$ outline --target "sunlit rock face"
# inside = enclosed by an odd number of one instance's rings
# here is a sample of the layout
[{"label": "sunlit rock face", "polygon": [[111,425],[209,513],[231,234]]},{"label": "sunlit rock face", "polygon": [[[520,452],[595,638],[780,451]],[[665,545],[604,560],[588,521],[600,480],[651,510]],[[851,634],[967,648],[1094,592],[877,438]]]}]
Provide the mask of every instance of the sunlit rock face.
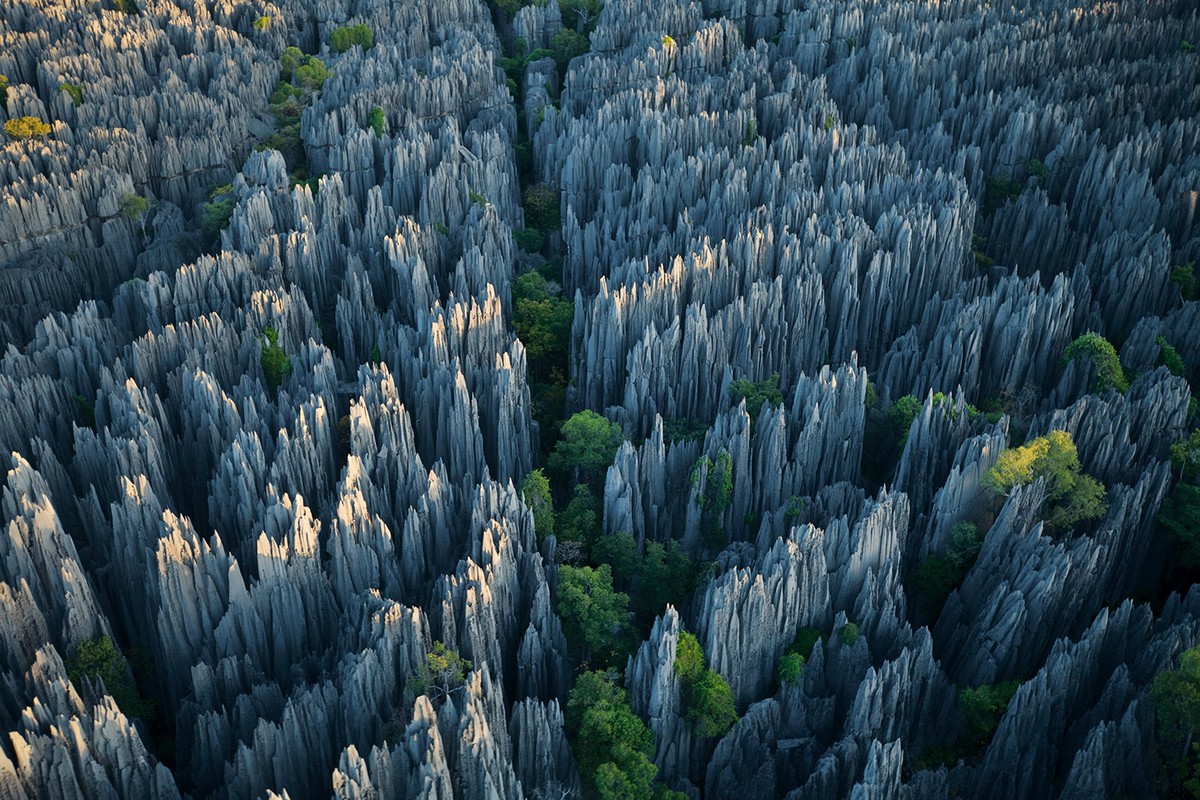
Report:
[{"label": "sunlit rock face", "polygon": [[[1200,304],[1190,263],[1200,261],[1200,14],[1190,4],[860,0],[413,0],[401,3],[33,0],[0,10],[0,710],[0,798],[788,798],[1073,798],[1169,796],[1183,774],[1155,680],[1200,641],[1200,578],[1167,518],[1195,526],[1196,459],[1173,447],[1198,427]],[[993,476],[1021,446],[1057,431],[1069,433],[1079,470],[1105,489],[1084,519],[1061,523],[1061,484],[1047,471],[997,492]],[[602,669],[647,735],[641,784],[624,761],[596,764],[596,742],[618,743],[631,727],[589,733],[577,678]],[[580,605],[563,590],[583,567],[608,563],[629,604],[597,632],[613,652],[578,641]],[[611,461],[582,470],[556,466],[561,421],[585,409],[621,426]],[[703,697],[677,657],[691,634],[737,720],[705,736]],[[550,536],[525,476],[543,467],[558,517]],[[1123,372],[1111,381],[1104,351],[1071,359],[1081,335],[1104,336]],[[579,484],[591,493],[586,523],[570,505]],[[980,718],[977,687],[1004,697]]]}]

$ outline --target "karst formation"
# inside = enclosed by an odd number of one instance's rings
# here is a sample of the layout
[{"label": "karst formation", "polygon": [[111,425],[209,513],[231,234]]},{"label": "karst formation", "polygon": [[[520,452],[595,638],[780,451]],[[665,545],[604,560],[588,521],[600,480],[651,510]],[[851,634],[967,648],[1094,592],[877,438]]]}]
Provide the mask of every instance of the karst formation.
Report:
[{"label": "karst formation", "polygon": [[0,0],[0,800],[121,799],[755,800],[1042,800],[1200,798],[1200,5],[1180,0]]}]

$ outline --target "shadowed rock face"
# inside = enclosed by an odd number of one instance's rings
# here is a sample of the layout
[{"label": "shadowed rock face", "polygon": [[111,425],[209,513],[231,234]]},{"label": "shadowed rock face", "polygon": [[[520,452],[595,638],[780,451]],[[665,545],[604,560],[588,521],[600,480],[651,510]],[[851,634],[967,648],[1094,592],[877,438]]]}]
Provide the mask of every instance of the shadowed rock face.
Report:
[{"label": "shadowed rock face", "polygon": [[[561,228],[542,232],[575,313],[567,341],[566,414],[589,408],[620,424],[626,438],[598,485],[600,536],[631,533],[640,551],[674,542],[702,568],[696,587],[647,619],[621,677],[631,707],[654,733],[657,780],[691,797],[1006,798],[1148,796],[1164,790],[1151,681],[1200,640],[1200,597],[1156,515],[1181,479],[1166,450],[1197,425],[1189,405],[1200,368],[1200,306],[1170,268],[1200,259],[1200,88],[1196,75],[1200,17],[1187,3],[1091,4],[951,2],[608,0],[596,16],[555,0],[508,10],[479,1],[94,4],[35,0],[0,13],[0,123],[31,115],[52,124],[45,139],[0,141],[0,716],[0,797],[570,798],[596,789],[578,768],[564,720],[578,665],[557,613],[556,540],[541,541],[518,485],[554,442],[534,419],[539,350],[516,337],[517,276],[547,260],[518,249],[511,232],[536,224],[522,198],[535,181],[556,191]],[[1107,487],[1104,516],[1064,530],[1045,523],[1047,481],[994,497],[983,480],[1005,449],[1056,430],[1071,433],[1082,469]],[[740,719],[724,735],[701,738],[675,656],[685,629],[730,687]],[[286,46],[317,54],[332,73],[298,111],[300,151],[277,152],[271,103]],[[963,520],[978,525],[980,551],[932,614],[917,575]],[[962,751],[969,725],[959,687],[1019,681],[991,736]],[[1068,343],[1093,330],[1116,344],[1131,387],[1099,392],[1091,360],[1063,361]],[[438,641],[472,663],[459,682],[417,695],[419,674]],[[588,30],[591,50],[566,64],[535,52],[519,81],[507,82],[499,59],[560,46]],[[79,669],[80,646],[109,636],[128,659],[98,678]],[[331,32],[364,23],[375,46],[332,52]],[[226,200],[230,217],[214,237],[202,230],[206,202]],[[779,665],[808,636],[800,673],[781,681]],[[887,409],[910,394],[916,414],[895,424]],[[574,486],[554,477],[559,508]]]}]

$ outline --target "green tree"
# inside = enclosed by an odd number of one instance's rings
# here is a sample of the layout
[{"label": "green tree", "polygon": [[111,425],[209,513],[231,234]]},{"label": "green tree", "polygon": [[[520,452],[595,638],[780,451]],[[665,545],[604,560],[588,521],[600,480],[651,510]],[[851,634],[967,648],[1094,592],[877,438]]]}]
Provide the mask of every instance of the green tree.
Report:
[{"label": "green tree", "polygon": [[985,179],[985,197],[980,212],[984,217],[990,216],[1009,201],[1017,198],[1023,189],[1023,185],[1012,176],[1008,174],[997,174]]},{"label": "green tree", "polygon": [[524,197],[524,208],[526,224],[542,231],[557,231],[561,226],[559,194],[556,190],[544,183],[536,183],[526,189]]},{"label": "green tree", "polygon": [[334,29],[330,35],[330,45],[332,52],[339,54],[344,53],[354,46],[359,46],[364,50],[370,49],[374,44],[373,30],[364,23],[352,26],[344,26]]},{"label": "green tree", "polygon": [[857,640],[859,636],[859,629],[856,623],[852,622],[846,622],[837,632],[838,638],[847,646],[853,645]]},{"label": "green tree", "polygon": [[963,521],[952,525],[950,532],[950,544],[947,550],[947,555],[954,567],[964,573],[974,564],[982,547],[983,537],[975,524],[967,521]]},{"label": "green tree", "polygon": [[132,193],[124,193],[120,198],[119,213],[131,220],[135,220],[142,216],[149,208],[149,201],[145,198]]},{"label": "green tree", "polygon": [[1176,349],[1162,336],[1157,336],[1154,343],[1160,348],[1159,354],[1156,360],[1156,366],[1166,366],[1169,372],[1173,375],[1183,377],[1186,375],[1186,368],[1180,355]]},{"label": "green tree", "polygon": [[[330,74],[324,62],[314,56],[303,53],[299,48],[292,46],[286,48],[280,60],[280,86],[276,89],[277,94],[282,88],[284,94],[302,98],[306,103],[310,94],[320,90]],[[281,98],[273,94],[271,101],[272,103]]]},{"label": "green tree", "polygon": [[912,422],[921,410],[923,404],[916,396],[910,394],[902,397],[895,401],[888,409],[885,414],[888,424],[897,437],[898,447],[902,450],[907,441]]},{"label": "green tree", "polygon": [[1008,496],[1015,487],[1029,484],[1039,478],[1044,479],[1046,490],[1043,518],[1054,527],[1067,527],[1083,520],[1097,518],[1106,513],[1105,488],[1099,481],[1081,472],[1076,448],[1070,434],[1064,431],[1052,431],[1047,436],[1039,437],[1020,447],[1008,449],[1002,453],[994,466],[981,479],[981,484],[1000,495]]},{"label": "green tree", "polygon": [[538,271],[529,271],[520,276],[513,284],[513,325],[525,348],[534,371],[539,376],[547,374],[554,369],[565,369],[574,314],[574,304],[560,296],[552,295],[549,290],[549,283]]},{"label": "green tree", "polygon": [[560,582],[557,593],[558,610],[567,639],[586,661],[593,657],[605,664],[617,663],[621,654],[625,652],[629,622],[628,595],[613,589],[611,568],[606,564],[596,568],[588,567],[575,568],[566,565],[560,566]]},{"label": "green tree", "polygon": [[781,684],[785,685],[798,686],[803,678],[803,669],[806,659],[798,653],[787,652],[781,658],[778,667],[778,679]]},{"label": "green tree", "polygon": [[464,685],[465,676],[473,667],[471,662],[462,658],[458,653],[450,649],[442,641],[435,641],[432,650],[428,653],[415,674],[410,677],[408,685],[415,695],[428,695],[433,702],[440,702]]},{"label": "green tree", "polygon": [[575,486],[571,500],[556,519],[556,527],[560,540],[578,542],[588,550],[592,548],[598,537],[600,521],[598,504],[594,495],[586,484],[580,483]]},{"label": "green tree", "polygon": [[780,373],[773,373],[770,377],[762,381],[756,382],[748,380],[737,380],[730,383],[729,392],[732,403],[736,406],[740,401],[745,400],[747,413],[752,421],[756,420],[764,403],[769,402],[773,407],[778,408],[783,404],[783,394],[780,388]]},{"label": "green tree", "polygon": [[959,692],[959,701],[967,720],[968,726],[966,746],[974,750],[982,750],[990,741],[999,722],[1020,684],[1017,680],[993,685],[984,685],[974,688],[962,688]]},{"label": "green tree", "polygon": [[1064,352],[1063,362],[1064,366],[1075,359],[1087,358],[1095,365],[1096,371],[1091,387],[1092,393],[1100,393],[1111,388],[1123,393],[1128,389],[1129,383],[1114,347],[1105,338],[1094,332],[1088,332],[1071,342]]},{"label": "green tree", "polygon": [[41,140],[51,133],[52,127],[38,118],[31,116],[23,116],[9,120],[4,123],[4,131],[12,139],[17,141],[36,140]]},{"label": "green tree", "polygon": [[67,675],[77,689],[82,690],[84,677],[92,681],[103,680],[105,687],[123,713],[129,716],[147,718],[154,714],[154,703],[141,699],[133,681],[128,662],[109,636],[105,635],[81,644],[66,662]]},{"label": "green tree", "polygon": [[778,676],[781,684],[799,685],[803,675],[803,667],[809,658],[818,641],[824,641],[826,637],[815,628],[807,626],[799,629],[792,643],[780,660],[778,668]]},{"label": "green tree", "polygon": [[575,734],[572,744],[581,775],[586,783],[604,800],[650,800],[654,797],[657,769],[651,760],[654,753],[654,737],[652,731],[630,710],[625,693],[607,673],[587,672],[580,676],[569,697],[566,718],[569,727]]},{"label": "green tree", "polygon": [[4,75],[0,73],[0,109],[3,109],[7,106],[8,94],[10,86],[9,79]]},{"label": "green tree", "polygon": [[668,603],[680,606],[690,591],[694,588],[697,576],[696,566],[676,540],[671,540],[666,546],[654,541],[647,541],[635,588],[635,606],[641,619],[648,622],[663,611]]},{"label": "green tree", "polygon": [[374,133],[377,138],[382,138],[386,131],[386,118],[384,110],[378,106],[374,106],[368,114],[368,126]]},{"label": "green tree", "polygon": [[1196,298],[1197,280],[1194,261],[1171,269],[1169,281],[1178,285],[1183,300],[1188,301]]},{"label": "green tree", "polygon": [[684,718],[692,724],[694,733],[700,738],[709,738],[724,735],[738,719],[731,689],[723,677],[707,667],[706,660],[701,647],[695,636],[682,630],[677,643],[674,667],[680,677]]},{"label": "green tree", "polygon": [[512,234],[514,241],[521,250],[530,253],[539,253],[543,249],[544,243],[544,238],[541,232],[534,228],[523,228],[519,229],[514,229]]},{"label": "green tree", "polygon": [[726,537],[722,522],[723,516],[731,501],[733,484],[732,477],[732,459],[728,451],[722,449],[715,462],[703,456],[698,460],[691,473],[693,486],[699,481],[702,473],[705,477],[704,490],[697,498],[701,511],[701,528],[706,545],[714,550],[725,546]]},{"label": "green tree", "polygon": [[552,56],[558,65],[560,74],[564,74],[571,60],[588,52],[590,45],[588,37],[576,31],[564,27],[557,32],[551,42]]},{"label": "green tree", "polygon": [[146,220],[145,216],[149,208],[149,201],[141,196],[131,193],[124,193],[120,198],[119,213],[128,219],[138,222],[143,238],[146,234],[145,225]]},{"label": "green tree", "polygon": [[1169,451],[1171,461],[1174,467],[1179,470],[1181,480],[1190,480],[1200,477],[1200,429],[1194,431],[1187,437],[1171,445]]},{"label": "green tree", "polygon": [[290,358],[278,343],[278,331],[272,326],[267,326],[263,331],[263,336],[260,340],[261,350],[260,362],[264,376],[272,392],[277,391],[286,376],[291,375],[292,367]]},{"label": "green tree", "polygon": [[1085,474],[1079,474],[1071,490],[1057,502],[1051,505],[1044,521],[1057,528],[1068,528],[1082,521],[1103,517],[1107,510],[1106,493],[1105,487],[1097,479]]},{"label": "green tree", "polygon": [[1157,521],[1166,528],[1181,547],[1180,564],[1185,567],[1200,567],[1200,486],[1180,482],[1176,487],[1174,493],[1163,501]]},{"label": "green tree", "polygon": [[706,667],[706,659],[698,640],[694,635],[682,630],[677,641],[674,668],[683,683],[690,684],[697,682],[701,678]]},{"label": "green tree", "polygon": [[722,736],[735,724],[738,718],[731,689],[723,677],[711,669],[706,669],[700,679],[690,686],[685,701],[685,718],[692,723],[695,734],[700,738],[710,738]]},{"label": "green tree", "polygon": [[923,617],[931,620],[937,617],[950,593],[960,584],[976,560],[981,549],[983,537],[975,525],[969,522],[960,522],[951,527],[950,542],[944,553],[931,553],[911,575],[909,585],[919,610]]},{"label": "green tree", "polygon": [[641,573],[642,561],[636,541],[630,533],[622,531],[610,536],[602,536],[597,540],[592,552],[594,560],[600,563],[607,564],[611,567],[616,583],[627,587],[631,586]]},{"label": "green tree", "polygon": [[623,439],[623,432],[621,426],[590,410],[585,410],[577,413],[564,422],[561,431],[561,436],[549,461],[550,467],[561,472],[576,470],[586,473],[594,473],[610,466]]},{"label": "green tree", "polygon": [[536,469],[529,473],[522,482],[520,489],[525,503],[533,513],[537,540],[539,544],[554,533],[555,519],[552,499],[549,482],[542,469]]},{"label": "green tree", "polygon": [[1150,686],[1151,697],[1154,702],[1161,736],[1166,742],[1183,743],[1181,758],[1186,758],[1191,751],[1196,729],[1200,724],[1200,646],[1182,652],[1179,670],[1164,670],[1155,677]]}]

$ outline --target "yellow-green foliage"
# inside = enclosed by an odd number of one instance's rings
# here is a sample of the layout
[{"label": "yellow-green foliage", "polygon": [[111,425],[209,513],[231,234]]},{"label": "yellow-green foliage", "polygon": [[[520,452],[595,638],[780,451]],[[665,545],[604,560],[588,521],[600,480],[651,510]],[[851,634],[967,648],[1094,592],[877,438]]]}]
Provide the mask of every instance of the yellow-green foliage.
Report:
[{"label": "yellow-green foliage", "polygon": [[450,649],[442,641],[435,641],[432,649],[426,656],[415,675],[410,677],[407,687],[417,695],[428,695],[434,700],[444,698],[464,684],[465,676],[473,667],[472,662],[464,659],[456,652]]},{"label": "yellow-green foliage", "polygon": [[1075,445],[1069,433],[1062,431],[1053,431],[1046,436],[1039,437],[1020,447],[1011,448],[1003,452],[995,465],[982,477],[981,484],[999,494],[1008,495],[1016,487],[1030,484],[1041,477],[1045,482],[1045,520],[1056,527],[1066,527],[1082,520],[1100,517],[1106,512],[1105,489],[1096,479],[1082,473]]},{"label": "yellow-green foliage", "polygon": [[23,116],[18,118],[10,119],[4,123],[5,133],[14,140],[21,141],[32,139],[41,140],[51,133],[52,127],[35,116]]}]

